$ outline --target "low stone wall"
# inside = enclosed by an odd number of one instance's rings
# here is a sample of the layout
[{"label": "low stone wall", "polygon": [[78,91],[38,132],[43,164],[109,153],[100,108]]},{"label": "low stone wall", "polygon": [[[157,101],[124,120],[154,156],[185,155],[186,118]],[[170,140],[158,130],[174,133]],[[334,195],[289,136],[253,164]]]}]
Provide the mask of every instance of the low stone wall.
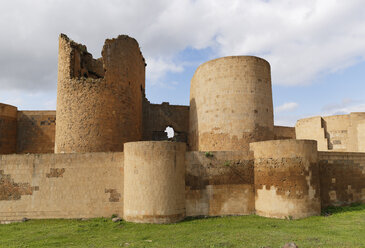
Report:
[{"label": "low stone wall", "polygon": [[357,202],[365,203],[365,153],[334,152],[318,152],[318,156],[320,168],[320,177],[321,193],[322,207],[347,205],[353,203],[359,203]]},{"label": "low stone wall", "polygon": [[223,151],[219,152],[186,152],[186,166],[186,216],[196,216],[205,215],[209,216],[232,215],[245,215],[254,213],[254,196],[253,173],[253,158],[252,153],[236,151]]},{"label": "low stone wall", "polygon": [[23,219],[23,217],[35,219],[56,218],[74,218],[109,217],[113,214],[123,215],[123,153],[87,153],[83,154],[43,154],[21,155],[0,155],[0,221]]},{"label": "low stone wall", "polygon": [[[365,203],[365,153],[329,152],[318,152],[318,159],[314,141],[288,140],[277,140],[253,143],[252,147],[255,153],[239,151],[197,152],[185,152],[185,193],[175,187],[168,187],[181,179],[177,176],[184,173],[173,174],[175,161],[183,163],[182,150],[178,152],[166,148],[175,144],[171,142],[156,142],[162,145],[166,143],[166,147],[158,150],[155,146],[148,154],[146,149],[136,149],[132,156],[138,155],[140,160],[131,165],[129,173],[136,179],[124,180],[124,153],[43,154],[0,155],[0,221],[18,220],[25,217],[34,219],[57,218],[77,218],[108,217],[115,213],[123,217],[124,199],[124,182],[133,186],[129,187],[130,200],[134,202],[134,188],[139,186],[142,193],[149,188],[153,189],[150,194],[157,194],[149,202],[147,197],[139,199],[141,208],[155,204],[155,210],[162,206],[168,207],[156,212],[151,212],[154,221],[155,215],[174,214],[169,209],[178,209],[180,216],[201,216],[244,215],[256,213],[265,216],[282,218],[287,217],[299,218],[314,214],[319,214],[319,191],[322,207],[344,205],[359,202]],[[173,204],[170,204],[172,199],[181,199]],[[137,142],[137,144],[151,143],[155,142]],[[140,183],[135,183],[130,182],[139,179]],[[319,174],[316,166],[319,165]],[[136,208],[130,207],[131,211]]]}]

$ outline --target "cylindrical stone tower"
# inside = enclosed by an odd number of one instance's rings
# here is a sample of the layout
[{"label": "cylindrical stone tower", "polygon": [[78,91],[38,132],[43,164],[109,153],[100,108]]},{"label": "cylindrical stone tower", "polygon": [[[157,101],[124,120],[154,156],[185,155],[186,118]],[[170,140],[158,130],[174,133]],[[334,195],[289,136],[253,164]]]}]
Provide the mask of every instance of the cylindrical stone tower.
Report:
[{"label": "cylindrical stone tower", "polygon": [[125,142],[142,140],[142,98],[145,86],[145,63],[136,40],[127,36],[120,36],[116,39],[106,40],[103,49],[101,59],[96,60],[87,52],[86,47],[69,40],[66,35],[61,35],[59,46],[58,80],[57,99],[55,153],[93,152],[114,151],[122,151]]},{"label": "cylindrical stone tower", "polygon": [[9,105],[0,103],[0,154],[7,154],[16,153],[16,145],[17,135],[16,137],[17,129],[17,107],[16,107]]},{"label": "cylindrical stone tower", "polygon": [[260,58],[251,56],[234,56],[230,57],[225,57],[209,61],[198,67],[191,81],[190,98],[189,150],[208,151],[233,150],[248,150],[248,144],[251,142],[267,140],[273,139],[273,110],[270,66],[268,62]]},{"label": "cylindrical stone tower", "polygon": [[280,140],[259,142],[250,144],[251,149],[254,153],[254,160],[255,208],[258,215],[267,217],[297,219],[320,214],[321,210],[320,199],[319,169],[318,166],[317,142],[313,140],[292,140]]},{"label": "cylindrical stone tower", "polygon": [[124,144],[124,219],[131,222],[150,223],[170,223],[182,220],[185,216],[185,157],[186,143],[162,141],[144,141],[142,142],[133,142]]}]

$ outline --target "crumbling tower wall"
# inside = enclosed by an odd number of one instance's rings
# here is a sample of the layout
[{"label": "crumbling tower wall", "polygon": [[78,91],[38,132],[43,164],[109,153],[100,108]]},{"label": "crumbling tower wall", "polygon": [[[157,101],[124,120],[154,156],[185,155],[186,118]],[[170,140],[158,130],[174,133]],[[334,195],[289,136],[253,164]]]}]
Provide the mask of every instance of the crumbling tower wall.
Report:
[{"label": "crumbling tower wall", "polygon": [[254,153],[254,173],[255,195],[255,204],[256,214],[267,217],[297,219],[320,214],[321,209],[319,171],[317,147],[317,142],[313,140],[297,140],[291,139],[289,140],[280,140],[257,142],[250,144],[251,149]]},{"label": "crumbling tower wall", "polygon": [[157,141],[144,141],[140,142],[131,142],[125,144],[124,157],[124,219],[131,222],[154,223],[169,223],[181,220],[185,217],[185,158],[186,144],[181,142]]},{"label": "crumbling tower wall", "polygon": [[59,53],[57,101],[55,149],[55,153],[93,152],[112,151],[122,151],[124,142],[142,140],[142,99],[145,87],[145,63],[136,40],[127,36],[123,35],[115,39],[106,39],[102,52],[102,58],[94,59],[84,46],[71,41],[67,36],[61,35],[59,39]]},{"label": "crumbling tower wall", "polygon": [[0,103],[0,154],[7,154],[16,153],[17,125],[17,107],[16,107],[9,105]]},{"label": "crumbling tower wall", "polygon": [[270,66],[268,62],[260,58],[251,56],[234,56],[230,57],[225,57],[206,62],[198,67],[191,81],[190,102],[189,146],[191,150],[207,151],[236,150],[248,150],[248,146],[250,142],[260,141],[273,139],[273,110]]}]

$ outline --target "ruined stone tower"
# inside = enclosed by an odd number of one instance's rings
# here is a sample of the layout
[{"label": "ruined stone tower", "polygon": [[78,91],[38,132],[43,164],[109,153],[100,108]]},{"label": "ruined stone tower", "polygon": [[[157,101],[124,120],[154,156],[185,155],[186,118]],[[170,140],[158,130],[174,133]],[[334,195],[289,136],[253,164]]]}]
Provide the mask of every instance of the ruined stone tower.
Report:
[{"label": "ruined stone tower", "polygon": [[212,60],[205,63],[198,67],[191,81],[190,100],[189,146],[191,150],[208,151],[235,150],[248,150],[248,146],[250,142],[261,141],[273,139],[273,110],[270,67],[269,63],[261,58],[250,56],[232,56]]},{"label": "ruined stone tower", "polygon": [[102,58],[93,59],[91,54],[87,52],[86,46],[81,45],[72,41],[65,35],[59,35],[59,53],[57,101],[57,121],[55,141],[55,153],[62,153],[116,151],[122,151],[124,142],[142,140],[142,99],[145,88],[145,62],[136,40],[125,35],[122,35],[115,39],[107,39],[102,50]]}]

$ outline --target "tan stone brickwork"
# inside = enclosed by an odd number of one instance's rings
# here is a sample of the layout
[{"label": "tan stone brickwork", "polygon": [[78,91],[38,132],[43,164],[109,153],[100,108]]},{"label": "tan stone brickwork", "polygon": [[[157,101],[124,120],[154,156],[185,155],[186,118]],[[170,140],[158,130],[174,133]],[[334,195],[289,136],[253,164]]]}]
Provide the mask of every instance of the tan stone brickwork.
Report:
[{"label": "tan stone brickwork", "polygon": [[56,111],[18,111],[17,118],[17,154],[26,153],[54,153],[55,138],[56,118]]},{"label": "tan stone brickwork", "polygon": [[251,148],[254,152],[255,163],[254,166],[255,198],[255,204],[256,214],[267,217],[282,218],[291,218],[296,219],[320,214],[321,209],[320,200],[320,192],[319,173],[316,141],[308,140],[280,140],[251,143]]},{"label": "tan stone brickwork", "polygon": [[57,218],[77,218],[108,217],[114,214],[123,216],[123,153],[86,153],[82,154],[42,154],[20,155],[0,155],[0,221],[20,220],[24,217],[34,219]]},{"label": "tan stone brickwork", "polygon": [[136,40],[127,36],[120,36],[115,39],[106,40],[103,49],[101,59],[94,60],[83,45],[78,44],[68,39],[65,35],[61,35],[59,41],[57,105],[57,119],[55,149],[56,153],[96,152],[105,151],[123,151],[123,143],[130,141],[137,141],[142,139],[142,99],[145,87],[145,63]]},{"label": "tan stone brickwork", "polygon": [[175,133],[174,140],[180,142],[187,142],[187,138],[189,129],[189,106],[169,105],[169,103],[155,104],[150,104],[146,98],[143,104],[143,140],[167,140],[168,138],[165,129],[169,126],[173,128]]},{"label": "tan stone brickwork", "polygon": [[319,152],[319,156],[321,192],[322,207],[347,205],[353,203],[365,203],[365,153],[356,153],[334,152]]},{"label": "tan stone brickwork", "polygon": [[[295,127],[274,126],[270,64],[263,59],[252,56],[231,56],[211,60],[198,67],[191,81],[190,105],[151,104],[145,96],[145,62],[137,41],[129,36],[123,35],[105,41],[101,58],[94,59],[85,46],[72,41],[62,33],[59,38],[57,103],[57,111],[18,111],[16,107],[0,103],[0,154],[12,154],[0,156],[0,222],[16,221],[22,219],[109,217],[116,214],[128,221],[152,223],[170,223],[182,220],[186,216],[211,216],[256,214],[268,217],[296,219],[319,214],[322,207],[346,205],[359,202],[365,203],[365,152],[365,133],[365,112],[323,117],[319,116],[298,120]],[[168,140],[165,130],[169,126],[174,129],[175,137]]]},{"label": "tan stone brickwork", "polygon": [[195,216],[206,215],[210,216],[233,215],[245,215],[254,213],[254,209],[253,158],[252,154],[242,151],[223,151],[219,152],[186,152],[186,212],[187,216]]},{"label": "tan stone brickwork", "polygon": [[295,128],[296,127],[278,126],[274,126],[274,138],[275,140],[286,139],[296,139]]},{"label": "tan stone brickwork", "polygon": [[273,139],[273,111],[270,66],[268,62],[260,58],[251,56],[232,56],[221,58],[206,62],[198,67],[191,81],[190,98],[190,110],[189,143],[190,150],[197,151],[212,151],[249,150],[248,146],[250,142]]},{"label": "tan stone brickwork", "polygon": [[0,154],[7,154],[16,153],[17,120],[17,108],[13,106],[5,104],[0,103]]},{"label": "tan stone brickwork", "polygon": [[351,152],[365,152],[365,113],[361,112],[356,112],[346,115],[339,115],[320,117],[320,116],[302,119],[298,120],[295,127],[297,139],[312,139],[317,140],[319,151],[328,151]]},{"label": "tan stone brickwork", "polygon": [[185,216],[185,158],[186,144],[180,142],[158,141],[144,141],[142,142],[132,142],[124,144],[124,153],[125,157],[124,164],[124,183],[124,219],[128,221],[147,223],[170,223],[182,220]]}]

